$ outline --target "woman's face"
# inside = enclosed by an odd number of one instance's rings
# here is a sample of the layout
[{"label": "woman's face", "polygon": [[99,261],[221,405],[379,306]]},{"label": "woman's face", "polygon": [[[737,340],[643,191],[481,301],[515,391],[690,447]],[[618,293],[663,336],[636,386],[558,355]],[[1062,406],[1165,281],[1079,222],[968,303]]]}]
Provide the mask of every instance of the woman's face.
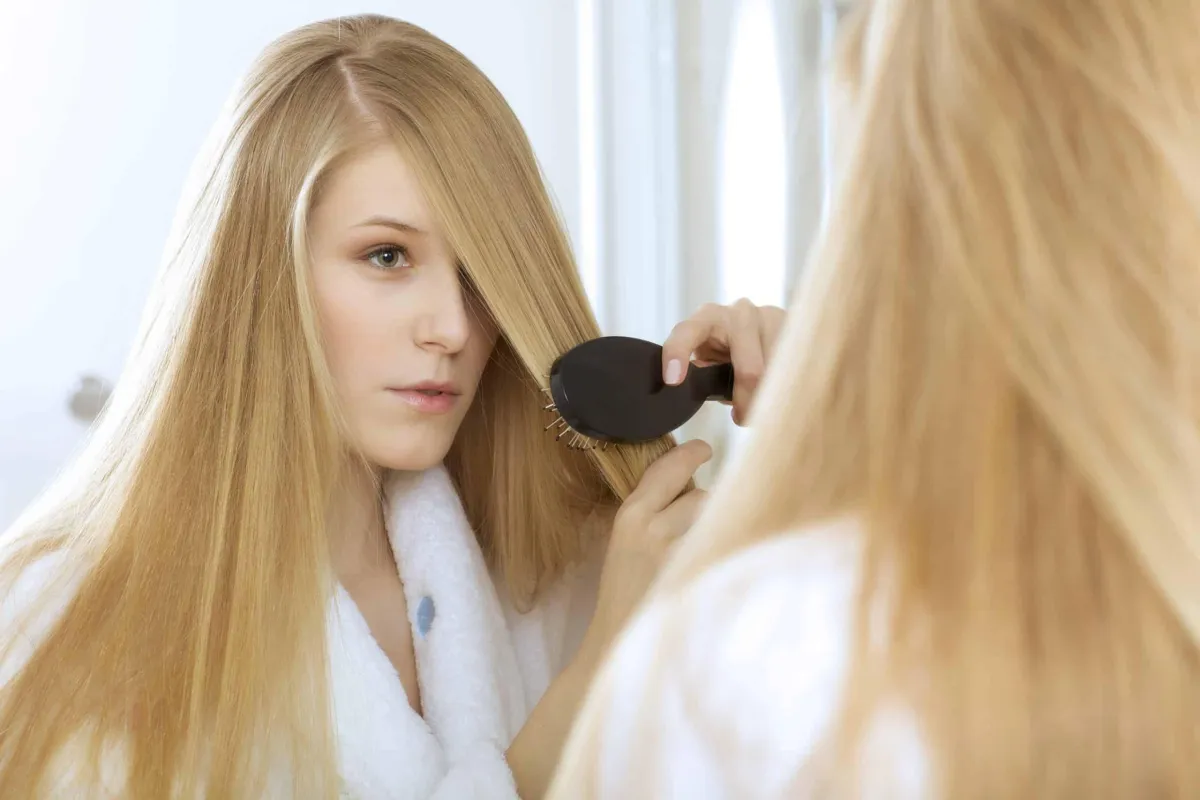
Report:
[{"label": "woman's face", "polygon": [[443,460],[470,405],[498,336],[488,314],[467,288],[457,260],[439,232],[413,172],[393,147],[381,146],[345,164],[331,177],[311,216],[310,247],[315,292],[328,360],[354,444],[375,465],[389,469],[421,471]]}]

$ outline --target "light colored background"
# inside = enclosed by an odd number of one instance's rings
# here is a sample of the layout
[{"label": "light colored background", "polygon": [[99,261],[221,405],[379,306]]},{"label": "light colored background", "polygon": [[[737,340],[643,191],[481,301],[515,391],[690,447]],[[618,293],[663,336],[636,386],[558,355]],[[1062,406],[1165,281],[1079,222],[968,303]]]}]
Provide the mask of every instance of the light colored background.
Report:
[{"label": "light colored background", "polygon": [[[782,305],[819,221],[824,193],[821,64],[832,34],[834,12],[816,0],[388,0],[368,4],[341,0],[6,0],[0,20],[0,96],[5,100],[0,136],[0,466],[0,529],[6,527],[79,446],[87,427],[68,411],[72,396],[85,375],[112,382],[118,377],[161,255],[185,175],[235,82],[264,44],[290,28],[324,17],[367,11],[386,13],[424,26],[465,52],[494,80],[527,128],[576,247],[586,284],[607,332],[661,340],[676,322],[705,301],[747,298]],[[683,434],[710,439],[723,459],[738,441],[721,408],[690,423]]]}]

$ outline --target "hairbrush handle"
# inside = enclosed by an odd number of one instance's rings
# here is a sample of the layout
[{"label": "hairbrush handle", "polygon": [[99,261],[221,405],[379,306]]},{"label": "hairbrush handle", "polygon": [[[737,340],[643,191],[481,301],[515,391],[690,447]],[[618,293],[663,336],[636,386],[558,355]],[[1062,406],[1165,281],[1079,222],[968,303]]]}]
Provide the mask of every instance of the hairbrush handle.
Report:
[{"label": "hairbrush handle", "polygon": [[732,402],[734,390],[735,376],[733,365],[729,362],[707,366],[690,366],[686,381],[694,398],[705,401],[714,400]]}]

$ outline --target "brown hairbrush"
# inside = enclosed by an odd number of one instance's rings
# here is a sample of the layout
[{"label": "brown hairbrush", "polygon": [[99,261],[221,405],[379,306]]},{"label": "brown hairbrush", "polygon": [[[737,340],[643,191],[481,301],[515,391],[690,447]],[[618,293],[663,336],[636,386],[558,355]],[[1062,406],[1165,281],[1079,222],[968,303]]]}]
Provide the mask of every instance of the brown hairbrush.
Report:
[{"label": "brown hairbrush", "polygon": [[597,445],[645,442],[660,438],[676,430],[694,416],[705,402],[712,400],[732,401],[734,373],[731,363],[707,366],[689,365],[686,377],[679,385],[669,386],[663,381],[662,346],[631,337],[607,336],[584,342],[558,358],[551,367],[547,392],[553,401],[544,408],[557,414],[557,418],[545,429],[557,431],[557,440],[567,439],[568,447],[590,450]]}]

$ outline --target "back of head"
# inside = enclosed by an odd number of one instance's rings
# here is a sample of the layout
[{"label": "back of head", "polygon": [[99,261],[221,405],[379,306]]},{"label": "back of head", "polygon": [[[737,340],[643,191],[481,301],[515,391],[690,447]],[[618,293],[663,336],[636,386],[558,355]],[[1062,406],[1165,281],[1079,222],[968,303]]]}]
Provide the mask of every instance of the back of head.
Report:
[{"label": "back of head", "polygon": [[36,650],[0,693],[0,796],[36,796],[69,743],[80,743],[75,773],[101,769],[99,752],[128,754],[122,797],[263,796],[268,778],[286,776],[291,797],[336,795],[336,773],[326,676],[325,617],[331,582],[326,512],[349,443],[323,346],[309,273],[309,216],[336,168],[367,148],[394,144],[410,164],[469,285],[497,326],[500,338],[447,462],[485,551],[518,599],[527,599],[581,554],[580,520],[598,506],[616,505],[669,442],[586,453],[570,451],[543,433],[541,389],[554,357],[598,332],[573,264],[568,243],[521,126],[497,90],[462,53],[415,26],[376,15],[317,22],[282,37],[267,48],[242,85],[179,234],[130,365],[83,456],[18,523],[4,563],[7,579],[54,550],[73,568],[73,590]]},{"label": "back of head", "polygon": [[1200,772],[1193,755],[1200,742],[1200,435],[1197,387],[1200,376],[1200,147],[1200,51],[1191,40],[1200,21],[1200,1],[1049,3],[1038,0],[876,0],[853,12],[843,37],[841,71],[851,90],[834,214],[817,248],[751,420],[755,435],[664,576],[658,592],[675,593],[709,566],[749,544],[839,515],[857,516],[865,541],[853,663],[838,731],[839,780],[855,781],[856,750],[880,704],[899,702],[915,711],[940,797],[1192,797],[1200,793]]}]

